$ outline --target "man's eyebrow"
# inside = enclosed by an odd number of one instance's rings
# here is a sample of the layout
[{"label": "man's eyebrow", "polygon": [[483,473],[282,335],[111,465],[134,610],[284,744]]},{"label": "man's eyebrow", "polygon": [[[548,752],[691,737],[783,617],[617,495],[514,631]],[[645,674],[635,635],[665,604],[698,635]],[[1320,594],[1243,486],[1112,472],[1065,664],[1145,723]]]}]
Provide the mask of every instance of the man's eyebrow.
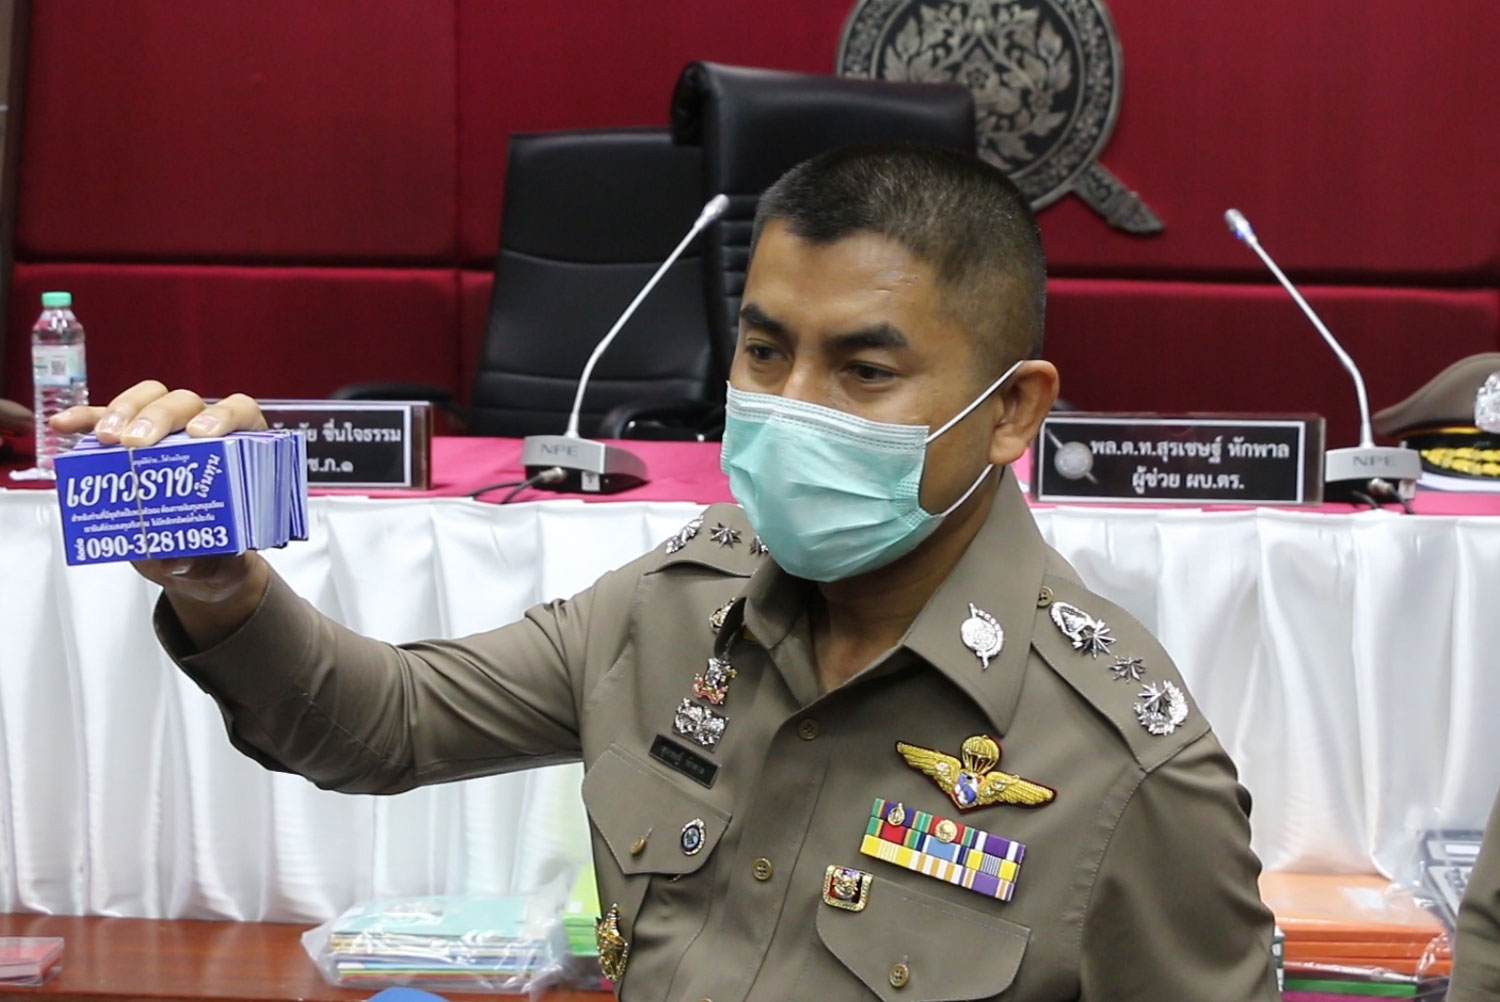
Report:
[{"label": "man's eyebrow", "polygon": [[750,327],[771,335],[785,337],[787,333],[785,325],[766,314],[759,306],[753,303],[744,303],[741,308],[739,315],[742,322]]},{"label": "man's eyebrow", "polygon": [[883,350],[905,350],[910,348],[910,343],[904,334],[896,327],[887,323],[877,325],[833,336],[828,340],[826,347],[834,351],[847,352],[865,349]]}]

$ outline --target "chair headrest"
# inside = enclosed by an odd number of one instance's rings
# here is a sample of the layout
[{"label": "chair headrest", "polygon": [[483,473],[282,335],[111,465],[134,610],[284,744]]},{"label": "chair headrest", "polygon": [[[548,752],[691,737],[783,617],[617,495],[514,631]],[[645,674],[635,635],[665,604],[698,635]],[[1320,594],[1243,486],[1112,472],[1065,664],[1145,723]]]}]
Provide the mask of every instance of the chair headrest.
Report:
[{"label": "chair headrest", "polygon": [[913,84],[693,62],[681,72],[671,105],[671,133],[675,144],[703,147],[706,171],[720,182],[719,190],[735,193],[761,192],[791,166],[818,153],[838,146],[896,140],[931,143],[975,151],[974,103],[969,91],[959,84]]}]

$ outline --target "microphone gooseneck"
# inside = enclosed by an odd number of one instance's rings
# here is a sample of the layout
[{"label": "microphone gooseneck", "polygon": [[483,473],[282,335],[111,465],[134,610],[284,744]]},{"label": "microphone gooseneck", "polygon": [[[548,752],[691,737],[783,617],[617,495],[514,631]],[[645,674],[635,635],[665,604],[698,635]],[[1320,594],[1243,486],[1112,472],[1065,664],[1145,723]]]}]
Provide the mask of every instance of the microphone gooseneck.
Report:
[{"label": "microphone gooseneck", "polygon": [[1354,381],[1361,415],[1360,447],[1374,446],[1369,405],[1365,383],[1357,366],[1309,304],[1261,245],[1248,220],[1239,210],[1231,208],[1225,212],[1225,221],[1233,235],[1251,248],[1297,304],[1335,354]]},{"label": "microphone gooseneck", "polygon": [[579,381],[565,434],[568,438],[579,438],[580,413],[585,391],[597,362],[646,297],[699,233],[722,216],[729,206],[728,197],[719,193],[706,203],[689,231],[635,296],[589,356]]}]

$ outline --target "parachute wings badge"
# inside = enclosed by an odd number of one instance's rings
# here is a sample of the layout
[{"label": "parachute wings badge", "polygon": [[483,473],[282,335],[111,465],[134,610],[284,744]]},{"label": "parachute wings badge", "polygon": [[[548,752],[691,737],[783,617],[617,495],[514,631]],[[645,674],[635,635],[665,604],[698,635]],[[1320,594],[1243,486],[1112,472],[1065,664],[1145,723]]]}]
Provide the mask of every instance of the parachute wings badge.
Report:
[{"label": "parachute wings badge", "polygon": [[1042,807],[1056,798],[1054,789],[996,769],[1001,757],[1000,744],[987,735],[974,735],[965,740],[961,750],[962,759],[935,750],[900,742],[895,747],[908,765],[933,779],[960,810],[966,811],[997,804],[1031,807]]}]

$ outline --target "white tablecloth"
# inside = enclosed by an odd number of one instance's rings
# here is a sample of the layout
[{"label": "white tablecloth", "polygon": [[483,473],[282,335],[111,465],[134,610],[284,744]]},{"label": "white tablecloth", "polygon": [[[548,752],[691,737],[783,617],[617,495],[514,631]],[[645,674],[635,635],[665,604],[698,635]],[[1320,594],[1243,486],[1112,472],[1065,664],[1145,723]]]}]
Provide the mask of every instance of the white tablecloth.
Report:
[{"label": "white tablecloth", "polygon": [[[0,564],[6,587],[0,660],[0,910],[318,921],[371,894],[512,891],[538,885],[586,856],[586,831],[575,766],[467,782],[385,798],[336,795],[264,770],[231,750],[214,705],[159,652],[148,621],[155,590],[123,565],[65,569],[54,500],[47,492],[0,492]],[[1500,519],[1076,509],[1037,512],[1044,532],[1095,588],[1128,608],[1163,639],[1255,797],[1255,847],[1272,868],[1394,870],[1401,862],[1408,827],[1482,822],[1500,779],[1500,729],[1491,722],[1500,694],[1494,642],[1500,607]],[[312,540],[269,555],[279,572],[323,610],[357,630],[394,642],[474,632],[513,620],[534,602],[574,593],[670,534],[699,509],[695,504],[551,502],[502,507],[457,500],[378,501],[323,497],[312,501]]]}]

